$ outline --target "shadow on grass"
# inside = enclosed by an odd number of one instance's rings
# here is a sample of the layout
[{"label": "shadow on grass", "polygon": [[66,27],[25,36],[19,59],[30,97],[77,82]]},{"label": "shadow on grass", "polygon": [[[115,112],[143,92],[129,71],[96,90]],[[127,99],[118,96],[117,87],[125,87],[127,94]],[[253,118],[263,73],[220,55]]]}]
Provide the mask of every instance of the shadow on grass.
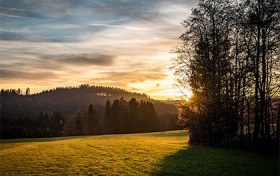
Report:
[{"label": "shadow on grass", "polygon": [[271,155],[265,154],[234,150],[199,146],[191,145],[179,151],[173,155],[166,157],[160,164],[160,171],[151,175],[172,176],[235,176],[279,176],[279,162],[277,157]]}]

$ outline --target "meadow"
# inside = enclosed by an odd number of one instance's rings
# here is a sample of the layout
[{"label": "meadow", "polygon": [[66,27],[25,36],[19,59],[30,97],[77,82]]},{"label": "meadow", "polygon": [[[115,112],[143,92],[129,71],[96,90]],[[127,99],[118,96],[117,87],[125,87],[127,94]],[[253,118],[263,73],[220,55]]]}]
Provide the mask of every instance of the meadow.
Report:
[{"label": "meadow", "polygon": [[0,162],[1,166],[0,175],[68,175],[102,175],[106,176],[111,175],[164,175],[173,176],[180,175],[197,176],[202,175],[245,176],[249,175],[256,176],[273,176],[279,175],[279,164],[277,156],[266,153],[260,153],[228,149],[192,145],[188,144],[188,137],[185,131],[171,131],[167,132],[146,133],[138,134],[105,135],[95,136],[84,136],[49,138],[0,140]]}]

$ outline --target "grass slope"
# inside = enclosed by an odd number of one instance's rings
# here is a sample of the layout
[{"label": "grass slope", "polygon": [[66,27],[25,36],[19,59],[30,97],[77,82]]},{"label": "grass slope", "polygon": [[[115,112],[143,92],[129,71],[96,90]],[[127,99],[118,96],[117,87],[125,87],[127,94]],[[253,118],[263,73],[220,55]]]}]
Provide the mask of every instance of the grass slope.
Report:
[{"label": "grass slope", "polygon": [[168,175],[172,176],[181,175],[195,176],[200,175],[214,175],[235,176],[250,175],[254,176],[263,175],[270,176],[279,174],[279,164],[276,157],[265,154],[260,154],[249,152],[191,145],[187,144],[187,137],[184,131],[174,131],[170,132],[149,133],[139,134],[113,135],[77,137],[54,138],[32,139],[1,140],[0,147],[0,175],[101,175]]}]

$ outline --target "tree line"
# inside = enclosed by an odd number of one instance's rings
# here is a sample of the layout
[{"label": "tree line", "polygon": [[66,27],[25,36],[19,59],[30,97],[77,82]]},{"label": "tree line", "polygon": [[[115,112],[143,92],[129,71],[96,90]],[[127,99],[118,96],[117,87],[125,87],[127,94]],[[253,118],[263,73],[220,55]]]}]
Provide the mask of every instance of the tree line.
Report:
[{"label": "tree line", "polygon": [[192,142],[201,144],[255,147],[265,147],[270,146],[277,148],[279,137],[280,103],[280,58],[280,37],[279,33],[280,29],[280,2],[275,0],[243,0],[239,1],[227,0],[201,0],[198,6],[192,10],[192,15],[182,22],[185,28],[185,32],[181,35],[182,45],[175,50],[177,57],[174,61],[173,67],[178,78],[178,83],[184,88],[188,88],[192,90],[193,95],[186,105],[180,107],[179,118],[179,123],[189,129],[191,143]]},{"label": "tree line", "polygon": [[152,99],[148,95],[127,91],[122,89],[111,87],[97,86],[84,84],[76,87],[60,87],[53,89],[49,90],[45,90],[41,92],[37,93],[31,93],[32,91],[29,87],[24,91],[20,89],[14,89],[6,90],[2,89],[0,93],[1,103],[1,111],[3,111],[3,117],[12,118],[19,115],[16,113],[20,114],[28,111],[36,113],[45,112],[55,112],[59,111],[64,114],[67,118],[81,109],[86,107],[90,104],[93,104],[98,112],[102,109],[100,106],[104,106],[107,100],[113,101],[122,97],[126,100],[130,100],[131,98],[135,98],[140,101],[148,101],[154,104],[156,110],[158,115],[162,122],[166,120],[166,118],[172,118],[176,119],[177,114],[177,110],[175,105],[167,101],[160,101]]},{"label": "tree line", "polygon": [[20,118],[1,118],[1,132],[0,134],[1,138],[23,138],[38,137],[36,138],[43,137],[47,137],[62,136],[63,134],[65,119],[63,115],[59,112],[51,112],[45,113],[41,112],[34,118],[32,118],[24,116]]},{"label": "tree line", "polygon": [[89,105],[87,109],[79,112],[74,116],[72,117],[71,124],[72,128],[66,129],[65,133],[71,133],[72,135],[76,135],[107,134],[114,134],[129,133],[144,132],[159,131],[159,120],[156,112],[152,103],[144,101],[138,102],[135,98],[131,98],[131,100],[127,101],[123,98],[115,99],[112,103],[109,99],[106,103],[105,108],[105,114],[103,119],[98,118],[95,110],[92,104]]},{"label": "tree line", "polygon": [[[30,94],[30,89],[26,89],[27,94],[22,93],[22,91],[14,89],[8,90],[1,90],[1,103],[0,126],[1,132],[0,134],[1,138],[40,137],[62,136],[75,135],[108,134],[119,133],[124,133],[145,132],[178,129],[177,123],[177,117],[176,110],[174,113],[175,106],[167,105],[159,102],[155,103],[141,99],[131,98],[129,101],[124,98],[108,99],[103,105],[99,103],[93,103],[86,105],[77,105],[73,106],[66,103],[64,96],[60,96],[63,93],[59,93],[60,101],[56,96],[51,107],[44,99],[37,99],[36,94],[34,95]],[[65,107],[73,109],[70,111],[64,111]],[[91,93],[91,89],[85,89]],[[160,109],[156,110],[155,105]],[[71,96],[75,97],[75,93]],[[96,102],[93,99],[91,102]],[[70,101],[71,97],[67,100]],[[56,91],[54,94],[58,94]]]}]

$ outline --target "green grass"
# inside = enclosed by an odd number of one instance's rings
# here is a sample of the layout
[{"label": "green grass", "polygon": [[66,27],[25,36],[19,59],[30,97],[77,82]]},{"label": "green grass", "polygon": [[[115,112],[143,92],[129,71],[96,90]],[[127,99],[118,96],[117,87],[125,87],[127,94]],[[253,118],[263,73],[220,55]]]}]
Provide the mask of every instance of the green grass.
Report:
[{"label": "green grass", "polygon": [[55,138],[29,139],[1,140],[0,147],[0,175],[68,175],[153,175],[166,175],[170,176],[183,175],[191,176],[204,175],[231,176],[236,176],[249,175],[256,176],[261,175],[270,176],[279,174],[279,165],[277,157],[265,154],[218,148],[189,145],[187,142],[188,138],[184,131],[173,131],[171,132],[148,133],[140,134],[113,135]]}]

